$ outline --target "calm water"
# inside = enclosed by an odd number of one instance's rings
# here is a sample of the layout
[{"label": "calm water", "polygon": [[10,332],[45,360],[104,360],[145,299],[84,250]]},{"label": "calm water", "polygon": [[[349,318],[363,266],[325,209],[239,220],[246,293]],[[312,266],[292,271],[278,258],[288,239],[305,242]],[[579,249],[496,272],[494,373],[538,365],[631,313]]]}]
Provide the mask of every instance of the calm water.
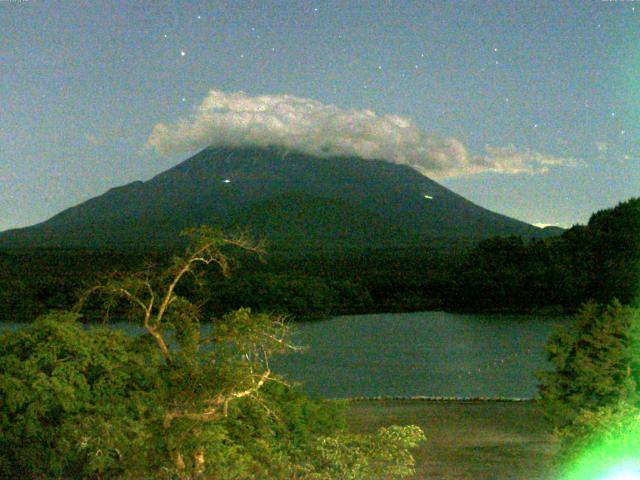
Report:
[{"label": "calm water", "polygon": [[[548,368],[543,348],[555,324],[567,324],[568,318],[528,315],[495,315],[453,314],[441,312],[424,312],[405,314],[382,314],[343,316],[324,321],[296,325],[295,342],[308,347],[306,351],[282,357],[273,362],[274,368],[291,380],[303,383],[308,393],[332,397],[375,396],[454,396],[458,397],[493,396],[527,398],[536,396],[536,379],[533,373]],[[18,328],[18,324],[0,324],[0,331]],[[133,331],[131,324],[118,326]]]}]

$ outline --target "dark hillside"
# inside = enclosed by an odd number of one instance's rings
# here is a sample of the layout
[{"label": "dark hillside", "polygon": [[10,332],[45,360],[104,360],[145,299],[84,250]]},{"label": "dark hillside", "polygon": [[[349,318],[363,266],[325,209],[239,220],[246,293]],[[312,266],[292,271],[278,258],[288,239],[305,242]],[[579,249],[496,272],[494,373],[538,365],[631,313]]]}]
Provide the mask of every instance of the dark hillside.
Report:
[{"label": "dark hillside", "polygon": [[116,188],[60,213],[41,224],[0,233],[0,248],[30,247],[99,248],[129,249],[133,247],[160,247],[172,243],[184,227],[205,224],[249,228],[259,235],[296,242],[320,241],[325,244],[346,242],[365,243],[369,246],[397,245],[430,240],[480,239],[500,235],[544,236],[556,234],[479,207],[407,166],[355,158],[321,158],[284,151],[277,148],[217,149],[206,149],[174,167],[145,182],[135,182]]}]

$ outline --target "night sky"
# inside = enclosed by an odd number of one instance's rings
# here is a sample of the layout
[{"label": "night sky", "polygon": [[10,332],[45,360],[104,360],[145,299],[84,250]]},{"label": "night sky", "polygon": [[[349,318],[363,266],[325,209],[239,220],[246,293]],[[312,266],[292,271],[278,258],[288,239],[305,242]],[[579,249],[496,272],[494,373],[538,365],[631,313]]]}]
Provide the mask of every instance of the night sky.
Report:
[{"label": "night sky", "polygon": [[33,224],[118,185],[148,178],[174,165],[210,143],[267,142],[271,137],[310,152],[325,145],[337,152],[389,155],[389,161],[411,164],[449,188],[486,208],[533,223],[568,226],[586,221],[592,212],[640,194],[640,2],[587,0],[574,1],[356,2],[213,2],[0,0],[0,230]]}]

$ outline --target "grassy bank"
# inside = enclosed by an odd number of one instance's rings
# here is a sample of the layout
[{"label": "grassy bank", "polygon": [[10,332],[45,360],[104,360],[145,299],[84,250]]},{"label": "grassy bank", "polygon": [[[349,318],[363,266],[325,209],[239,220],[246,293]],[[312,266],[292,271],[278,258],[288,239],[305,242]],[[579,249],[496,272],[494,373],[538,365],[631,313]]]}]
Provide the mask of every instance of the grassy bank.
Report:
[{"label": "grassy bank", "polygon": [[538,404],[534,401],[439,401],[417,400],[353,400],[349,406],[349,425],[354,432],[371,432],[382,426],[414,424],[420,426],[425,432],[427,439],[415,453],[417,468],[415,479],[465,480],[550,480],[554,478],[551,465],[557,446],[550,434]]}]

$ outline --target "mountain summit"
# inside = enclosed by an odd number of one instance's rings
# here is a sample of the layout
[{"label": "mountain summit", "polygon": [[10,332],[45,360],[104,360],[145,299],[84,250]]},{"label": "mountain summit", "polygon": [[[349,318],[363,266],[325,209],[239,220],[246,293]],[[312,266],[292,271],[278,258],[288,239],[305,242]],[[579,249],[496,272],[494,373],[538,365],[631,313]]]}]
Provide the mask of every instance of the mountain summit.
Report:
[{"label": "mountain summit", "polygon": [[331,244],[338,242],[379,246],[438,240],[479,239],[497,235],[545,236],[550,231],[483,209],[409,167],[381,161],[347,157],[321,158],[288,151],[278,148],[224,148],[206,149],[146,182],[138,181],[109,190],[104,194],[61,212],[43,223],[0,233],[0,247],[124,248],[168,245],[184,227],[207,224],[228,228],[242,227],[276,242]]}]

